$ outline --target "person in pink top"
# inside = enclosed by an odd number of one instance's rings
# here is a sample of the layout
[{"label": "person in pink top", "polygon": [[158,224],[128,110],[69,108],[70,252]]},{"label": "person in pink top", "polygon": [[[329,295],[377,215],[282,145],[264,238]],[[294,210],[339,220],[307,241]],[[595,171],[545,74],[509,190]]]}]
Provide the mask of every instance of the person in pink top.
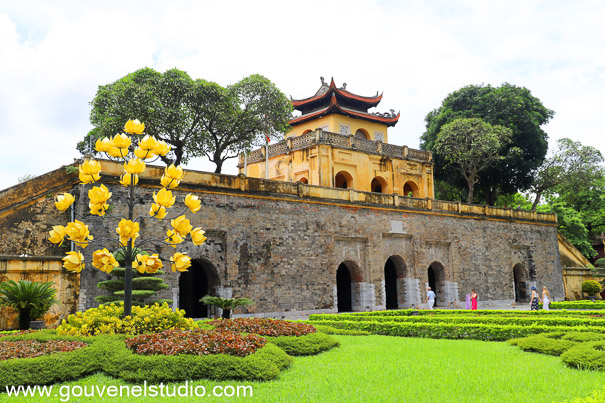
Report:
[{"label": "person in pink top", "polygon": [[471,291],[471,299],[472,303],[471,310],[477,310],[477,298],[478,296],[474,289],[472,290]]}]

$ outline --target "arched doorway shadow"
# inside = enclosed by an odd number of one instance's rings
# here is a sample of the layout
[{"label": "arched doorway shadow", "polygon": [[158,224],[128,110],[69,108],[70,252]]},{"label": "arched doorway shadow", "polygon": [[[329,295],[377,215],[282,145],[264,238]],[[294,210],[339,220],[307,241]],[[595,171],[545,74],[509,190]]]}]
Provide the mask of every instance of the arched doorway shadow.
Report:
[{"label": "arched doorway shadow", "polygon": [[346,261],[339,265],[336,274],[336,307],[338,312],[352,312],[355,305],[358,305],[360,292],[359,283],[362,281],[359,268],[354,262]]},{"label": "arched doorway shadow", "polygon": [[344,189],[353,187],[353,180],[352,175],[345,171],[339,171],[335,176],[334,183],[334,187],[340,188],[344,188]]},{"label": "arched doorway shadow", "polygon": [[179,279],[179,308],[185,310],[185,316],[192,318],[207,318],[216,315],[215,308],[204,304],[198,301],[206,295],[216,296],[220,281],[217,271],[211,263],[205,259],[194,259],[187,271],[181,273]]},{"label": "arched doorway shadow", "polygon": [[397,309],[403,306],[406,301],[405,288],[406,266],[403,258],[397,255],[393,255],[387,259],[384,268],[385,303],[385,309]]},{"label": "arched doorway shadow", "polygon": [[440,262],[432,262],[427,271],[428,277],[428,283],[431,288],[436,295],[435,306],[446,306],[447,302],[445,296],[445,289],[446,275],[444,267]]},{"label": "arched doorway shadow", "polygon": [[404,184],[403,195],[405,197],[419,197],[419,189],[415,182],[409,181]]},{"label": "arched doorway shadow", "polygon": [[519,263],[513,267],[514,292],[515,302],[524,302],[529,301],[528,288],[528,279],[528,273],[523,264]]},{"label": "arched doorway shadow", "polygon": [[388,185],[385,179],[379,176],[378,176],[374,178],[373,177],[371,184],[371,192],[380,193],[388,193]]}]

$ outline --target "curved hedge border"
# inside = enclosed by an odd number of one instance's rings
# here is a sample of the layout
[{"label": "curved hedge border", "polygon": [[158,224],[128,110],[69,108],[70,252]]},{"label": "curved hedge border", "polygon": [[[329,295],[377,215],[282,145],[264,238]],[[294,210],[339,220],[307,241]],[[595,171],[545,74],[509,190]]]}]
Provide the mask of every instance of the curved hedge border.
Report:
[{"label": "curved hedge border", "polygon": [[319,333],[312,333],[307,335],[297,336],[266,337],[270,342],[275,344],[291,356],[304,356],[315,355],[339,346],[340,344],[337,340],[327,334]]},{"label": "curved hedge border", "polygon": [[352,330],[335,328],[333,327],[315,323],[312,325],[317,329],[317,333],[318,332],[331,335],[343,335],[362,336],[366,336],[371,334],[370,332],[358,330]]},{"label": "curved hedge border", "polygon": [[[340,321],[344,320],[353,321],[394,322],[425,323],[472,324],[514,325],[525,326],[535,325],[554,326],[565,326],[569,327],[582,326],[589,326],[602,327],[605,320],[598,318],[588,318],[584,316],[578,317],[559,317],[537,316],[529,317],[525,316],[519,317],[477,316],[450,315],[452,316],[441,315],[431,316],[424,315],[420,316],[372,316],[353,314],[340,314],[338,315],[312,315],[309,319],[321,323],[327,320]],[[605,327],[603,327],[601,332],[605,332]]]},{"label": "curved hedge border", "polygon": [[576,317],[581,316],[588,316],[605,317],[605,312],[600,310],[574,311],[565,310],[547,311],[542,310],[534,311],[494,310],[461,310],[449,309],[445,310],[441,309],[429,310],[404,309],[400,310],[379,311],[367,312],[358,312],[339,314],[311,314],[309,320],[321,320],[322,317],[329,317],[346,315],[371,317],[380,316],[396,317],[403,316],[429,316],[433,317],[442,315],[451,316],[478,317],[483,316],[496,317],[530,317],[553,316],[557,317],[562,316]]},{"label": "curved hedge border", "polygon": [[[504,341],[510,339],[531,336],[529,335],[552,332],[553,326],[533,325],[529,326],[513,325],[468,324],[464,323],[453,324],[443,323],[431,323],[395,322],[330,320],[321,320],[321,324],[339,328],[368,331],[375,334],[394,336],[432,338],[461,339],[471,339],[487,341]],[[604,327],[566,327],[562,326],[555,329],[561,331],[568,331],[601,332],[605,331]]]},{"label": "curved hedge border", "polygon": [[601,340],[599,341],[586,342],[578,344],[561,355],[561,359],[569,366],[581,369],[605,370],[605,340]]},{"label": "curved hedge border", "polygon": [[[601,310],[605,310],[605,301],[601,301],[595,302],[588,300],[583,300],[581,301],[572,301],[556,302],[552,302],[549,306],[549,308],[554,310],[571,309]],[[544,305],[540,304],[540,308]]]},{"label": "curved hedge border", "polygon": [[86,342],[90,346],[74,351],[33,358],[11,359],[0,362],[0,391],[6,386],[15,385],[41,385],[74,380],[93,373],[102,371],[112,376],[133,382],[142,382],[181,381],[191,379],[208,378],[218,380],[234,379],[239,380],[269,380],[275,378],[280,371],[291,364],[292,358],[277,346],[268,344],[256,352],[244,358],[222,355],[193,356],[189,355],[169,356],[142,356],[134,354],[126,348],[123,335],[103,335],[91,337],[58,336],[49,330],[25,335],[3,337],[2,341],[31,339],[42,340],[76,340]]}]

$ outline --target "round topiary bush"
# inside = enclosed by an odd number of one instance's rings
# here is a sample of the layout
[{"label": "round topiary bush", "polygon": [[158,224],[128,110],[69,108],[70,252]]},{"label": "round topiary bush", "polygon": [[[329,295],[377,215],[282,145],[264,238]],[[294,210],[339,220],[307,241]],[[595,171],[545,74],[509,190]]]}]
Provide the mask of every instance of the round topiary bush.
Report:
[{"label": "round topiary bush", "polygon": [[595,267],[604,268],[605,268],[605,258],[600,258],[596,260],[594,264]]},{"label": "round topiary bush", "polygon": [[148,333],[156,333],[171,329],[180,329],[184,330],[196,328],[193,319],[184,317],[186,311],[180,310],[173,311],[167,303],[141,307],[137,306],[132,306],[132,315],[124,317],[124,304],[111,304],[70,315],[57,329],[57,333],[61,335],[77,335],[92,336],[102,334],[121,334],[138,335]]},{"label": "round topiary bush", "polygon": [[588,280],[583,282],[581,287],[583,292],[587,293],[589,296],[593,296],[599,292],[600,292],[602,288],[600,283],[594,280]]}]

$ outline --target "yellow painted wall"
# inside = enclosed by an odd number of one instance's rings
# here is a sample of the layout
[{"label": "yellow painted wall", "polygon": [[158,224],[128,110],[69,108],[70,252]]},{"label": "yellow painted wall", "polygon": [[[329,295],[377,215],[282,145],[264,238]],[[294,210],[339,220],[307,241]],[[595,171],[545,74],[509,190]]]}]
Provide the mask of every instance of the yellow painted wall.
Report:
[{"label": "yellow painted wall", "polygon": [[374,136],[374,132],[383,132],[383,142],[388,143],[387,125],[371,122],[364,120],[336,114],[332,114],[318,119],[306,122],[295,126],[290,132],[286,133],[286,137],[292,137],[300,135],[310,130],[312,131],[318,128],[323,128],[323,130],[335,133],[340,133],[340,124],[348,125],[350,129],[349,134],[355,134],[358,129],[364,129],[369,135],[369,140],[375,140]]},{"label": "yellow painted wall", "polygon": [[[61,301],[61,305],[54,305],[44,317],[35,319],[44,320],[47,327],[55,327],[63,319],[77,310],[79,283],[79,274],[66,271],[62,269],[62,258],[44,257],[39,258],[8,256],[0,256],[0,281],[12,280],[14,281],[25,280],[43,282],[53,281],[53,286],[57,291],[56,298]],[[18,316],[17,311],[11,308],[1,308],[0,313],[0,329],[4,330],[13,329],[18,329]]]},{"label": "yellow painted wall", "polygon": [[[357,190],[371,192],[371,181],[376,177],[382,177],[388,186],[381,193],[395,193],[402,196],[408,196],[403,193],[405,182],[412,182],[418,190],[412,196],[422,198],[426,197],[433,198],[432,173],[432,164],[401,159],[389,158],[356,150],[339,148],[328,145],[319,145],[305,149],[293,151],[289,154],[274,156],[269,159],[269,179],[296,182],[305,177],[310,185],[327,186],[335,186],[334,179],[339,172],[344,171],[352,177],[352,185],[347,186]],[[248,164],[247,177],[265,178],[265,161]],[[243,174],[243,167],[239,170]]]}]

